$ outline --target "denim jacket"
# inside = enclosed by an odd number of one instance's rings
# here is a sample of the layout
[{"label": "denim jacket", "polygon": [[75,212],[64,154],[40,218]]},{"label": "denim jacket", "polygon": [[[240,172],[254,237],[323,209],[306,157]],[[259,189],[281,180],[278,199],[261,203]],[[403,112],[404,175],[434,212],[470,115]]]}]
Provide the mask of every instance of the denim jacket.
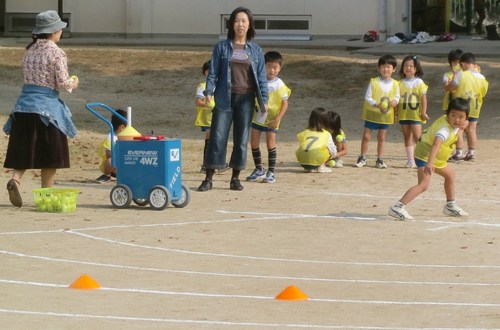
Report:
[{"label": "denim jacket", "polygon": [[24,84],[21,94],[17,100],[16,104],[3,128],[5,133],[9,135],[14,118],[13,114],[17,112],[30,113],[34,113],[39,114],[41,119],[47,127],[51,123],[66,135],[72,138],[77,135],[77,131],[71,119],[72,115],[69,109],[63,101],[59,97],[59,91],[47,87]]},{"label": "denim jacket", "polygon": [[[214,96],[217,110],[229,111],[231,104],[231,60],[233,52],[232,41],[227,39],[217,43],[214,47],[212,55],[211,64],[204,93],[206,95]],[[256,96],[261,109],[268,101],[268,90],[267,79],[264,56],[261,47],[255,43],[248,40],[245,49],[250,59],[254,78],[256,85]]]}]

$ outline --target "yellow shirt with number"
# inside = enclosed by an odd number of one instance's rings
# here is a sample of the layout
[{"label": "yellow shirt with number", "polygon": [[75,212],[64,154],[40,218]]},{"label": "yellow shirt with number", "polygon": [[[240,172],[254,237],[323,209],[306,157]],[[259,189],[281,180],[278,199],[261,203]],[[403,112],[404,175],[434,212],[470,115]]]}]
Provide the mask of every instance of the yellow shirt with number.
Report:
[{"label": "yellow shirt with number", "polygon": [[[394,124],[394,110],[390,105],[386,110],[382,110],[375,106],[370,104],[365,99],[363,107],[362,119],[371,122],[381,124]],[[381,86],[381,81],[379,77],[370,79],[370,86],[372,94],[372,98],[379,104],[383,101],[389,102],[395,98],[397,94],[399,89],[399,85],[397,81],[391,78],[390,82],[384,82],[392,85],[389,86],[389,92],[384,92]]]},{"label": "yellow shirt with number", "polygon": [[324,163],[329,159],[330,155],[327,146],[331,136],[330,132],[325,130],[319,131],[315,131],[307,129],[297,134],[297,138],[299,142],[299,147],[296,151],[296,155],[297,159],[300,164],[305,165],[319,166]]},{"label": "yellow shirt with number", "polygon": [[486,94],[488,90],[489,83],[482,74],[476,71],[472,70],[468,70],[464,71],[462,69],[455,78],[455,83],[457,84],[457,88],[452,94],[452,98],[463,98],[469,100],[470,110],[469,117],[474,118],[479,118],[479,117],[483,102],[483,98]]},{"label": "yellow shirt with number", "polygon": [[421,100],[423,95],[426,95],[428,87],[422,79],[417,77],[410,79],[404,79],[400,81],[400,98],[398,106],[398,120],[404,120],[419,121],[425,124],[426,120],[422,120],[421,113],[422,115]]}]

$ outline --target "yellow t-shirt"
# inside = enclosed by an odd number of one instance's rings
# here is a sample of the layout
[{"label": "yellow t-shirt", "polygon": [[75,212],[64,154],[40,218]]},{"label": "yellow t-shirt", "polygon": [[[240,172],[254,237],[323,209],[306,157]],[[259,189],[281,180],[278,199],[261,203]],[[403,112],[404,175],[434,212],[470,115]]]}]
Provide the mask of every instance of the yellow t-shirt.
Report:
[{"label": "yellow t-shirt", "polygon": [[400,99],[398,105],[398,120],[405,120],[418,121],[424,123],[427,121],[422,120],[421,113],[422,113],[421,102],[422,96],[426,95],[428,87],[421,78],[415,77],[411,79],[404,79],[400,81]]},{"label": "yellow t-shirt", "polygon": [[[195,126],[204,127],[211,127],[212,111],[215,105],[214,97],[212,97],[210,102],[209,107],[196,107],[197,114],[195,122]],[[196,98],[201,99],[205,98],[203,92],[206,86],[206,82],[201,82],[197,87]]]},{"label": "yellow t-shirt", "polygon": [[[291,91],[284,83],[280,78],[276,78],[276,79],[272,81],[268,81],[268,92],[269,94],[268,107],[267,111],[268,113],[264,123],[258,122],[256,120],[257,112],[254,113],[253,122],[251,123],[261,126],[265,127],[269,127],[269,122],[273,121],[277,116],[280,112],[282,108],[282,104],[284,100],[288,100],[291,94]],[[278,126],[276,129],[279,129],[279,123]]]},{"label": "yellow t-shirt", "polygon": [[[452,98],[451,92],[447,91],[444,96],[443,100],[442,109],[443,111],[447,111],[448,109],[449,102],[451,101],[451,96]],[[447,71],[443,76],[443,85],[449,82],[453,77],[453,71]]]},{"label": "yellow t-shirt", "polygon": [[469,117],[474,118],[479,118],[480,113],[482,106],[483,98],[486,94],[488,90],[489,83],[482,74],[476,71],[470,70],[461,71],[457,74],[455,78],[455,82],[458,86],[456,90],[452,93],[452,98],[463,98],[469,100],[470,110]]},{"label": "yellow t-shirt", "polygon": [[[394,110],[390,105],[386,111],[383,111],[377,107],[372,105],[365,100],[363,107],[362,118],[363,120],[380,124],[394,124]],[[384,84],[391,84],[388,86],[388,92],[384,92],[381,86],[381,81],[379,77],[370,79],[370,86],[372,94],[372,98],[379,104],[383,101],[387,101],[388,102],[394,99],[398,93],[399,87],[398,81],[391,78],[390,82],[384,82]]]},{"label": "yellow t-shirt", "polygon": [[429,155],[434,142],[435,138],[439,137],[443,139],[443,143],[442,143],[434,161],[434,166],[437,168],[443,168],[447,166],[447,162],[453,151],[456,145],[458,129],[453,128],[448,121],[447,115],[443,115],[434,122],[429,128],[425,129],[416,145],[414,153],[415,154],[415,158],[423,161],[428,162]]},{"label": "yellow t-shirt", "polygon": [[298,162],[302,165],[306,165],[319,166],[324,163],[329,159],[330,155],[327,146],[331,135],[328,131],[324,130],[320,132],[307,129],[297,134],[297,138],[299,142],[299,147],[296,151],[296,155]]},{"label": "yellow t-shirt", "polygon": [[98,155],[101,159],[100,166],[99,164],[99,168],[104,174],[104,164],[107,158],[106,152],[111,150],[111,134],[108,134],[104,140],[103,138],[103,140],[98,147],[97,152]]}]

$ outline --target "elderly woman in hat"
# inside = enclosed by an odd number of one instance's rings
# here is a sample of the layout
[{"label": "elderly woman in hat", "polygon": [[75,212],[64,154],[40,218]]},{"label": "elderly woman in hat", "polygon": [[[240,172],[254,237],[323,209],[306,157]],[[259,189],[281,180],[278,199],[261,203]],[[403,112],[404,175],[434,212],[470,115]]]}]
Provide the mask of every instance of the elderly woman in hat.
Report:
[{"label": "elderly woman in hat", "polygon": [[4,127],[4,132],[9,135],[9,140],[4,167],[13,169],[12,179],[8,181],[7,186],[10,202],[17,207],[22,207],[22,199],[19,190],[22,177],[27,169],[41,169],[41,188],[53,186],[57,168],[70,168],[67,136],[74,137],[77,133],[71,118],[71,113],[66,105],[59,97],[59,90],[70,91],[78,87],[78,81],[76,77],[71,78],[68,73],[66,53],[55,44],[61,39],[62,29],[68,25],[61,20],[56,11],[50,10],[38,14],[36,18],[36,26],[32,32],[33,40],[27,47],[23,58],[24,76],[24,84],[20,95]]}]

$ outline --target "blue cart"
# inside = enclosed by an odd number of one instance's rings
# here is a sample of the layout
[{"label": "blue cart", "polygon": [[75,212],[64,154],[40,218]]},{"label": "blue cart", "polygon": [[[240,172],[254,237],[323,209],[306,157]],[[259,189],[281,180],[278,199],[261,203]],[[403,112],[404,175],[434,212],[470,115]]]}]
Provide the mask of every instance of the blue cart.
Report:
[{"label": "blue cart", "polygon": [[[167,139],[155,136],[145,136],[131,140],[119,140],[111,144],[112,165],[117,169],[117,183],[110,193],[111,204],[118,208],[128,208],[133,200],[138,206],[145,206],[149,204],[151,208],[158,210],[164,210],[170,202],[175,207],[184,207],[190,202],[190,190],[182,182],[181,141],[177,139]],[[97,108],[105,109],[118,116],[126,122],[127,120],[110,107],[101,103],[90,103],[85,106],[90,112],[105,122],[110,128],[111,135],[114,132],[111,122],[94,109]]]}]

